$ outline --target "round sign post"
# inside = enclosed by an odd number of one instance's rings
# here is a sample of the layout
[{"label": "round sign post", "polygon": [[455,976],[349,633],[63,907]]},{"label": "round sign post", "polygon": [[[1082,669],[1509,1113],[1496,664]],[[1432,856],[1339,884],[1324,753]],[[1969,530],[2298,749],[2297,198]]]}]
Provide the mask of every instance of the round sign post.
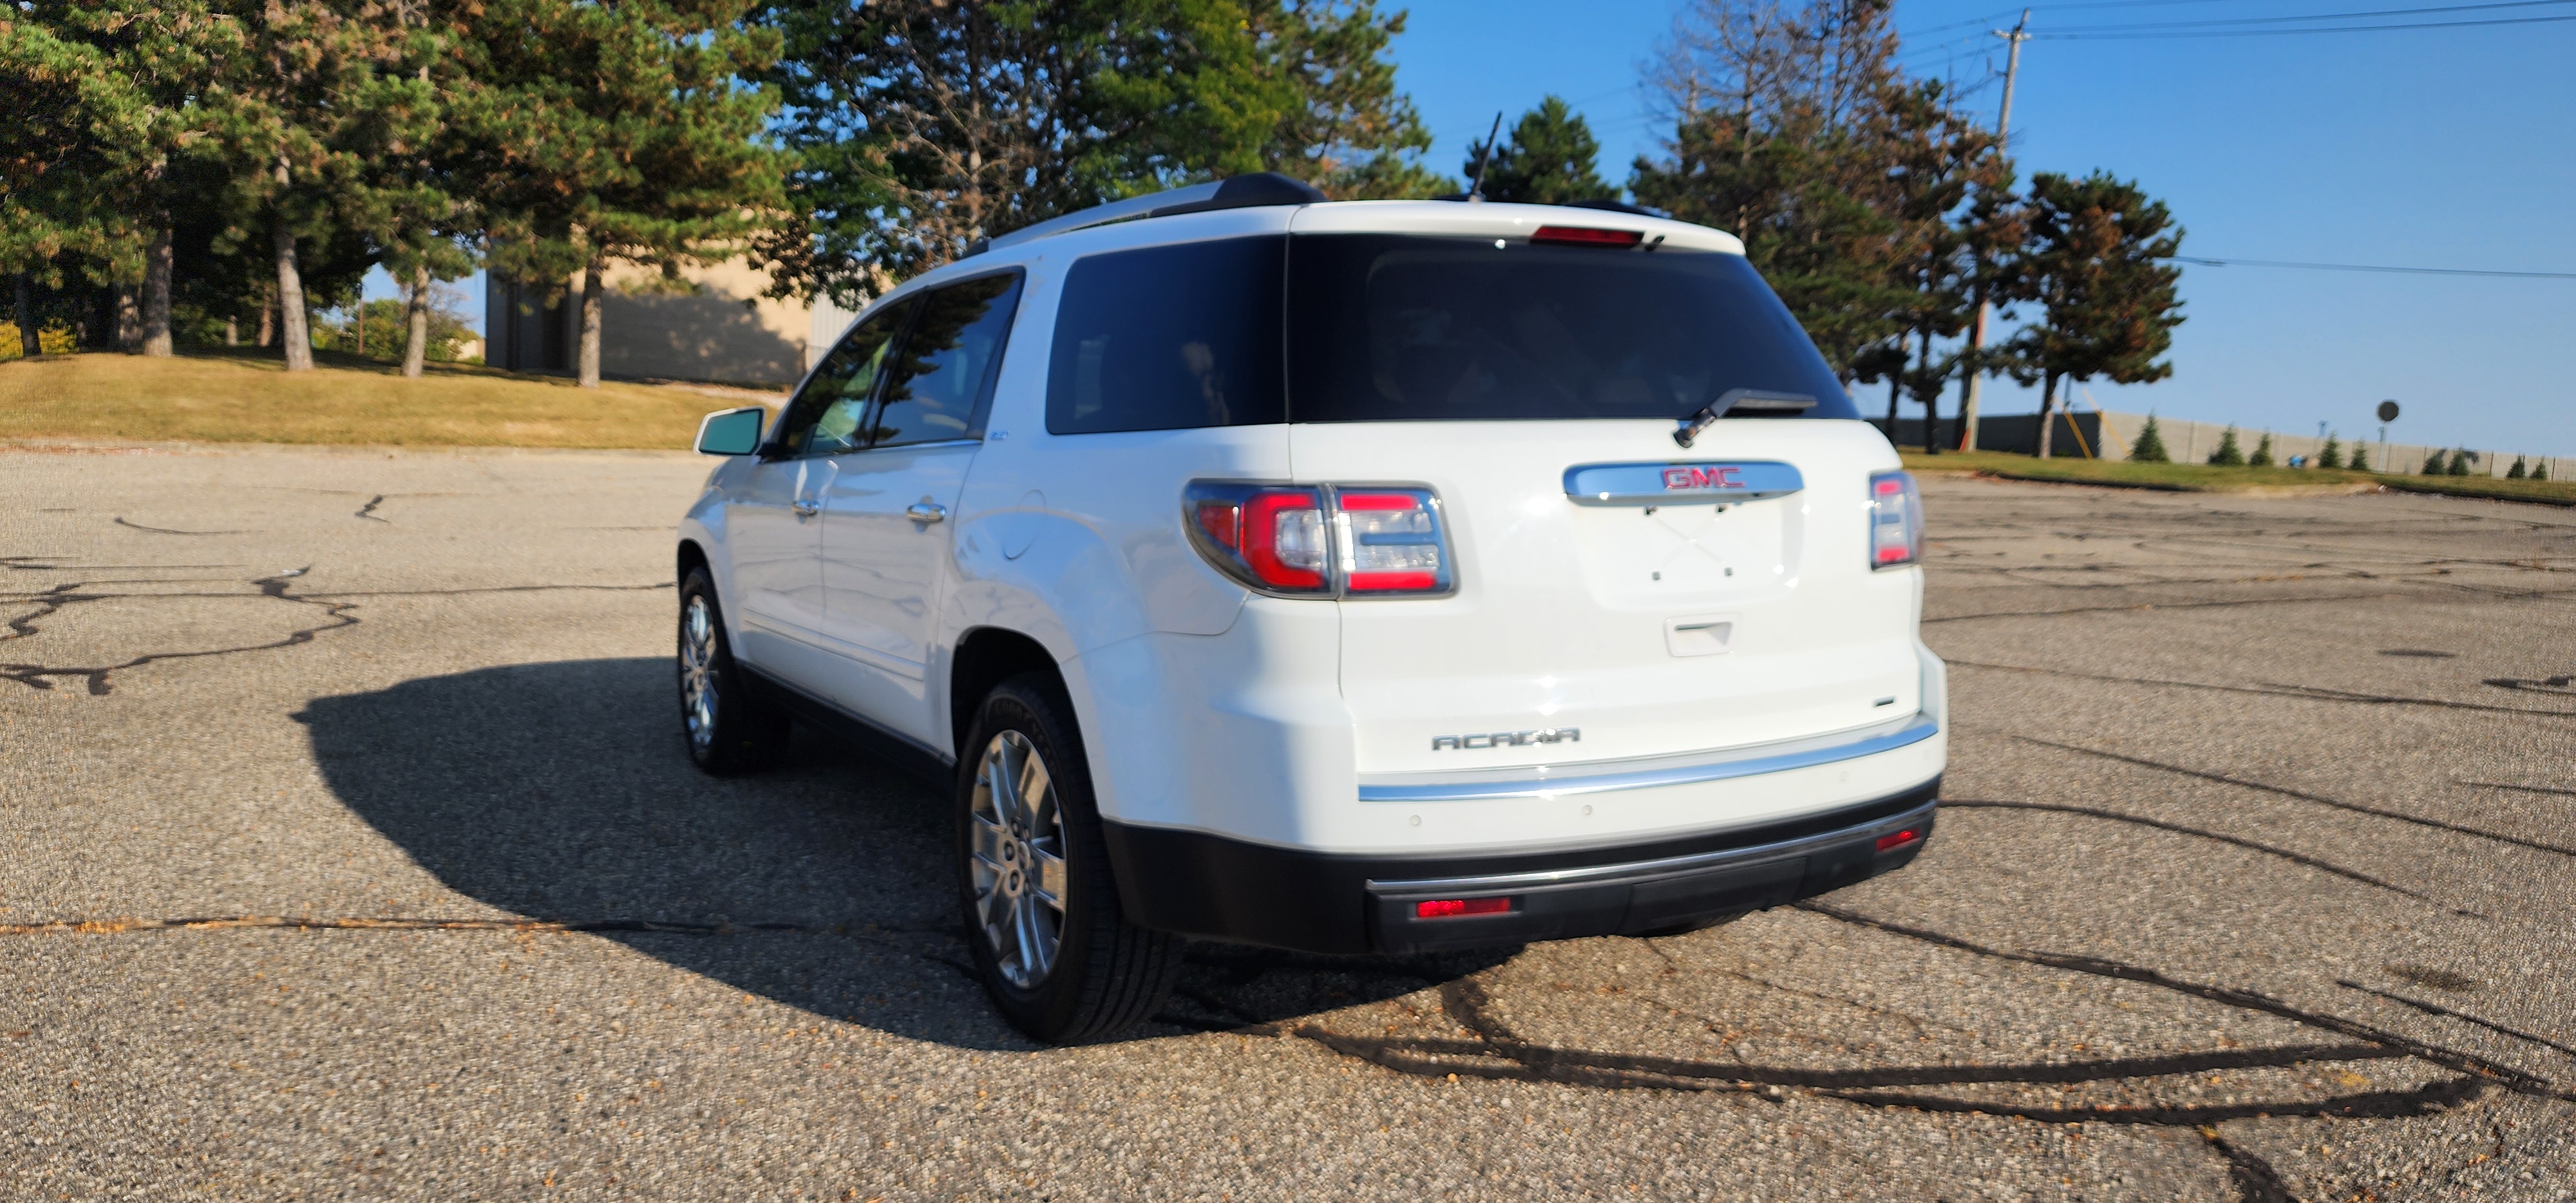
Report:
[{"label": "round sign post", "polygon": [[2381,453],[2379,471],[2386,472],[2391,470],[2387,458],[2387,424],[2396,420],[2400,413],[2399,403],[2392,398],[2381,402],[2376,409],[2376,415],[2381,423],[2380,430]]}]

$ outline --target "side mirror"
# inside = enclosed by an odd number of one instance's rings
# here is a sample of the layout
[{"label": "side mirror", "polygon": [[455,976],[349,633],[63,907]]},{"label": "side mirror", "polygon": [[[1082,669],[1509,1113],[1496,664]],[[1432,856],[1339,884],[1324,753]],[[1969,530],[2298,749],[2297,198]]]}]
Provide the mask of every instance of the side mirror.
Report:
[{"label": "side mirror", "polygon": [[757,405],[712,413],[703,418],[694,448],[701,454],[728,456],[747,455],[757,451],[767,411]]}]

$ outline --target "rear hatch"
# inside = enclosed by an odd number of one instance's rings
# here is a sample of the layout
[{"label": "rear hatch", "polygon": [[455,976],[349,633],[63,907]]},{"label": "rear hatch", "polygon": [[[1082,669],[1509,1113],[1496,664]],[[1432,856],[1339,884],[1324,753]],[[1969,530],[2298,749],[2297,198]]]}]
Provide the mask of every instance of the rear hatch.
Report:
[{"label": "rear hatch", "polygon": [[[1858,416],[1812,345],[1738,254],[1649,242],[1667,223],[1537,207],[1482,206],[1585,227],[1559,240],[1524,220],[1516,232],[1304,233],[1290,239],[1290,460],[1296,480],[1342,486],[1417,486],[1437,494],[1449,561],[1443,592],[1343,598],[1341,688],[1356,721],[1362,773],[1443,773],[1672,755],[1799,739],[1909,719],[1921,705],[1915,638],[1920,573],[1872,569],[1871,475],[1898,467],[1889,443]],[[1719,417],[1686,449],[1673,438],[1680,421],[1738,389],[1772,399],[1762,416]]]}]

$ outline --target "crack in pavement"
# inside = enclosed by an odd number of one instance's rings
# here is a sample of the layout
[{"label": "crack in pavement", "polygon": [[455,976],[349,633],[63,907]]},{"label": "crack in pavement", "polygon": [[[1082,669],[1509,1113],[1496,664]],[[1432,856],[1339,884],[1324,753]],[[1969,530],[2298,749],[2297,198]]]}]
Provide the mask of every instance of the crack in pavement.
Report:
[{"label": "crack in pavement", "polygon": [[[323,632],[356,625],[361,621],[349,612],[356,604],[289,595],[286,591],[290,579],[309,571],[309,566],[247,582],[259,588],[261,596],[296,604],[322,607],[329,620],[321,625],[292,631],[284,638],[267,643],[193,651],[147,653],[119,663],[101,666],[67,667],[30,663],[0,663],[0,676],[39,690],[53,689],[53,678],[83,678],[90,696],[105,696],[111,692],[110,674],[158,662],[229,655],[277,649],[309,643]],[[67,591],[52,595],[61,602],[26,620],[25,628],[12,621],[13,638],[29,638],[39,633],[33,622],[49,616],[70,603],[138,597],[158,597],[171,595],[76,594]]]},{"label": "crack in pavement", "polygon": [[2302,853],[2202,829],[2134,815],[2073,805],[1999,800],[1942,800],[1938,803],[1942,809],[2008,809],[2060,813],[2093,817],[2203,838],[2270,855],[2351,880],[2422,901],[2459,915],[2484,919],[2492,917],[2454,907],[2428,895]]},{"label": "crack in pavement", "polygon": [[2276,794],[2338,809],[2390,819],[2430,829],[2475,837],[2576,858],[2576,849],[2568,847],[2366,805],[2287,788],[2098,749],[2015,734],[2008,737],[2045,747],[2089,755],[2190,777]]},{"label": "crack in pavement", "polygon": [[1946,658],[1949,666],[2062,677],[2107,683],[2151,686],[2369,705],[2409,705],[2480,712],[2576,718],[2576,710],[2517,707],[2429,698],[2357,693],[2314,686],[2263,683],[2248,686],[2090,673],[2074,670]]},{"label": "crack in pavement", "polygon": [[148,526],[132,522],[120,515],[113,519],[113,524],[147,532],[186,536],[226,535],[248,533],[240,530],[190,531]]}]

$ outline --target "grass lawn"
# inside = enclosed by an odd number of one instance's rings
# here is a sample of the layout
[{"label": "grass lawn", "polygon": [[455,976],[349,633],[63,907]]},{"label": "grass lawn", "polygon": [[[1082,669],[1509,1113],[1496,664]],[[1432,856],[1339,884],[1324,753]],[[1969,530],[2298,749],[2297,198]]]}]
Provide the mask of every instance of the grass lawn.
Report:
[{"label": "grass lawn", "polygon": [[2196,464],[2164,464],[2065,458],[2039,459],[2033,456],[1996,452],[1944,453],[1936,456],[1909,451],[1902,456],[1907,467],[1913,471],[1977,473],[2013,479],[2195,492],[2355,491],[2377,486],[2403,491],[2447,494],[2576,506],[2576,481],[2531,481],[2484,477],[2422,476],[2316,469],[2225,467]]},{"label": "grass lawn", "polygon": [[274,351],[245,350],[151,358],[102,352],[0,363],[0,442],[45,440],[646,449],[687,450],[705,413],[750,402],[678,387],[607,383],[597,390],[577,389],[569,379],[524,375],[479,367],[431,364],[420,380],[405,380],[397,366],[319,352],[314,372],[288,374]]}]

